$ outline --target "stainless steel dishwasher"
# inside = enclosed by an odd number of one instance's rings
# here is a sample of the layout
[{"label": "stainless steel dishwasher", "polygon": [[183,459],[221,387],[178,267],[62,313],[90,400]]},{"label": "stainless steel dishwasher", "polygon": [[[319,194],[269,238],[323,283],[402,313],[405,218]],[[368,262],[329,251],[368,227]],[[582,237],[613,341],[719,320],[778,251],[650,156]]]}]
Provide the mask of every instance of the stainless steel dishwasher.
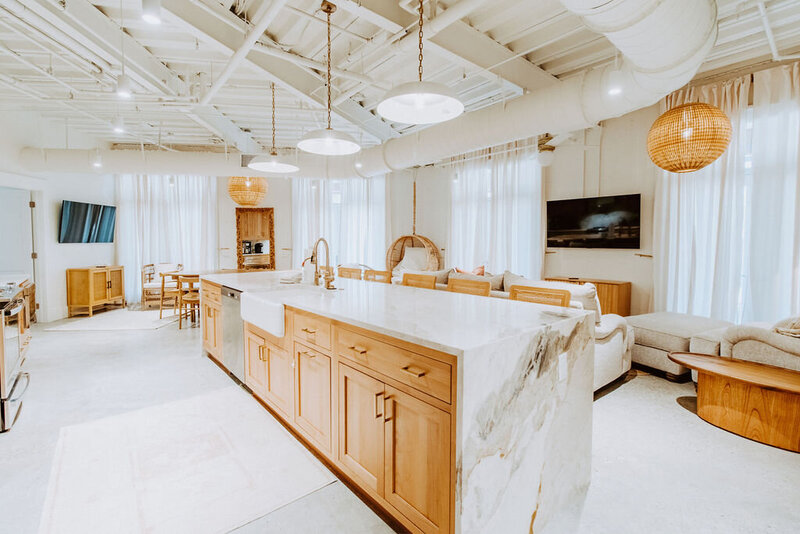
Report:
[{"label": "stainless steel dishwasher", "polygon": [[245,379],[244,333],[240,299],[241,291],[223,286],[221,291],[222,295],[222,319],[223,341],[223,364],[234,378],[243,384]]}]

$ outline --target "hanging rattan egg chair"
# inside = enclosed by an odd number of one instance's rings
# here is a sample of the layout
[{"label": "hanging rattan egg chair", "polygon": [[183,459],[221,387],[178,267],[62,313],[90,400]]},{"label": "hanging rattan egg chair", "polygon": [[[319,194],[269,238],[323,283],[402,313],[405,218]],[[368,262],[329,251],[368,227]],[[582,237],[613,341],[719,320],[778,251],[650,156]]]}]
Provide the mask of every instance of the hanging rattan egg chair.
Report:
[{"label": "hanging rattan egg chair", "polygon": [[427,253],[427,263],[424,270],[433,271],[443,270],[444,266],[444,262],[440,249],[427,237],[416,234],[416,178],[413,185],[413,197],[412,234],[402,236],[394,241],[387,251],[386,258],[386,270],[392,272],[402,260],[407,247],[412,247],[425,248]]}]

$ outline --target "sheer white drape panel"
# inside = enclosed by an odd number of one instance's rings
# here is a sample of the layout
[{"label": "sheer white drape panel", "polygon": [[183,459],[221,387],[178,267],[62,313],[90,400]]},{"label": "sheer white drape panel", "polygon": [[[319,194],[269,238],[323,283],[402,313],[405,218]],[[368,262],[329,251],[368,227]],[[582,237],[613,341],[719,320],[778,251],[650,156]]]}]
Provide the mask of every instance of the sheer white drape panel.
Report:
[{"label": "sheer white drape panel", "polygon": [[483,265],[491,273],[501,273],[507,270],[529,277],[538,278],[541,274],[543,258],[543,201],[541,169],[536,159],[535,141],[527,141],[484,150],[466,156],[463,161],[454,160],[455,176],[451,189],[451,219],[448,258],[451,266],[468,269]]},{"label": "sheer white drape panel", "polygon": [[[655,309],[710,316],[735,322],[772,321],[800,312],[800,243],[798,209],[799,191],[798,148],[800,144],[800,96],[797,65],[757,72],[753,86],[748,76],[720,84],[695,88],[670,95],[662,105],[663,110],[685,102],[701,101],[716,105],[728,115],[734,128],[729,150],[716,162],[698,172],[680,175],[663,172],[657,185],[655,216]],[[753,96],[753,106],[748,108],[750,90]]]},{"label": "sheer white drape panel", "polygon": [[755,185],[752,197],[753,208],[751,235],[752,249],[750,270],[751,292],[752,297],[748,315],[757,319],[775,320],[791,315],[800,315],[800,159],[798,155],[800,148],[800,62],[756,73],[754,77],[752,164]]},{"label": "sheer white drape panel", "polygon": [[367,179],[356,178],[339,180],[319,179],[293,179],[292,186],[293,226],[293,266],[298,268],[305,257],[305,253],[319,237],[325,237],[331,247],[331,261],[332,265],[347,264],[365,264],[377,269],[383,269],[387,245],[386,238],[386,181],[384,176]]},{"label": "sheer white drape panel", "polygon": [[119,175],[117,180],[118,232],[117,254],[119,263],[126,269],[126,299],[132,303],[139,302],[141,295],[141,269],[143,265],[153,263],[183,263],[185,272],[196,272],[216,269],[218,260],[217,227],[217,177],[195,176],[169,176]]}]

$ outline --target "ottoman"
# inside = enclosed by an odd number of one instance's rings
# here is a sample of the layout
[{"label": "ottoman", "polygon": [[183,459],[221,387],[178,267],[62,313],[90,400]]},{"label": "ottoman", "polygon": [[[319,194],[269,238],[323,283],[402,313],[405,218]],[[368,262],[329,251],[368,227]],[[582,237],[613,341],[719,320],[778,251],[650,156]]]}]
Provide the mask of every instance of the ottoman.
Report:
[{"label": "ottoman", "polygon": [[683,380],[690,370],[668,359],[669,352],[686,352],[690,350],[690,342],[691,338],[712,330],[720,329],[733,325],[731,323],[710,318],[671,312],[658,312],[648,314],[626,317],[628,324],[633,327],[635,342],[632,353],[632,361],[641,365],[665,372],[668,379],[675,380]]}]

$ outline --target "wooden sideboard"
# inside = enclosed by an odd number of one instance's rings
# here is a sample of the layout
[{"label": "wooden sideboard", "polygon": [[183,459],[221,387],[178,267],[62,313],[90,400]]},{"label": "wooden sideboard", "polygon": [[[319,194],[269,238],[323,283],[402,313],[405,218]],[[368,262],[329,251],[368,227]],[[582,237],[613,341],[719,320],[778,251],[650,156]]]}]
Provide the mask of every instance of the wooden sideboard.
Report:
[{"label": "wooden sideboard", "polygon": [[120,266],[98,266],[86,268],[68,269],[66,275],[68,317],[79,315],[91,315],[100,308],[104,309],[110,305],[125,306],[124,275],[124,268]]},{"label": "wooden sideboard", "polygon": [[544,280],[572,283],[577,284],[591,283],[595,285],[602,312],[603,314],[611,313],[623,316],[629,316],[631,312],[631,282],[594,279],[575,277],[548,277]]}]

